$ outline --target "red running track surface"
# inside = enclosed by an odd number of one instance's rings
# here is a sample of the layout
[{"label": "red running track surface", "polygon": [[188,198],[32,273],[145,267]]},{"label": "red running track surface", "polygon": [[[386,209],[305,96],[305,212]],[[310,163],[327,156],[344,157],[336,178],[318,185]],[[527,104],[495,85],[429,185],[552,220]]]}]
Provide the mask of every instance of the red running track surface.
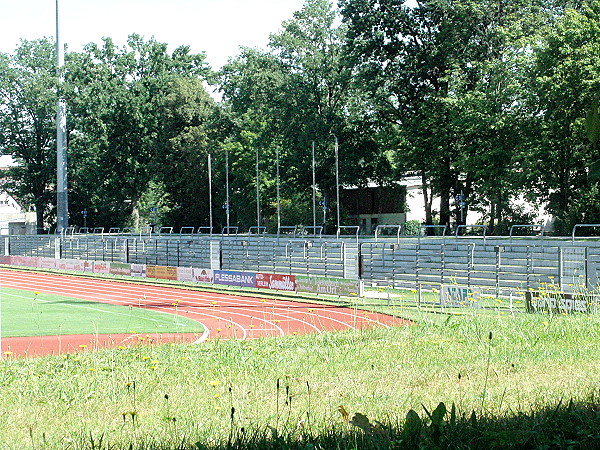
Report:
[{"label": "red running track surface", "polygon": [[145,308],[182,315],[200,322],[206,331],[201,335],[187,334],[133,335],[129,334],[109,335],[73,335],[3,338],[1,352],[14,356],[35,356],[66,353],[92,348],[127,346],[139,344],[175,342],[200,342],[208,338],[227,338],[248,339],[330,331],[406,325],[407,321],[392,316],[330,305],[205,292],[183,288],[159,286],[148,284],[43,273],[0,270],[0,285],[4,287],[65,296],[98,302]]}]

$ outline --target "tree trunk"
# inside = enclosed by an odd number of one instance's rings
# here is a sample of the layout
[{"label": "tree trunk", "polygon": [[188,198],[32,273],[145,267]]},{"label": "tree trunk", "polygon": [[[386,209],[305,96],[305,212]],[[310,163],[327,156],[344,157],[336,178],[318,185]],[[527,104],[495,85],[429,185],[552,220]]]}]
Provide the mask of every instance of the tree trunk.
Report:
[{"label": "tree trunk", "polygon": [[468,176],[464,183],[464,185],[461,191],[464,197],[465,206],[462,210],[462,218],[461,215],[461,211],[460,206],[458,206],[457,213],[457,218],[456,222],[460,225],[466,225],[467,221],[467,217],[469,210],[469,204],[468,199],[470,198],[472,190],[472,180],[470,176]]},{"label": "tree trunk", "polygon": [[490,213],[489,230],[490,234],[493,234],[495,226],[496,212],[496,201],[492,199],[490,207]]},{"label": "tree trunk", "polygon": [[34,204],[36,211],[36,226],[37,228],[36,233],[38,234],[42,234],[44,229],[44,219],[43,215],[44,207],[45,206],[43,202],[34,202]]},{"label": "tree trunk", "polygon": [[429,187],[427,181],[427,176],[425,171],[421,171],[422,192],[424,201],[425,213],[425,225],[433,225],[432,206],[432,196],[429,192]]},{"label": "tree trunk", "polygon": [[451,217],[450,200],[451,189],[453,184],[450,167],[450,162],[448,158],[444,158],[441,163],[440,172],[441,175],[439,180],[440,188],[440,218],[439,225],[446,225],[450,230],[450,219]]}]

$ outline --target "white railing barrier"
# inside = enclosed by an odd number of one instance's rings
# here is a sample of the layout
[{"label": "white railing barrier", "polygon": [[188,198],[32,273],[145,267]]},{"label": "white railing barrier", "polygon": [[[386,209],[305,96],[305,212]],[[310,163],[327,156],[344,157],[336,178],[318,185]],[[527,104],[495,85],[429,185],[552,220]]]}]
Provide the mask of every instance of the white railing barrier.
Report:
[{"label": "white railing barrier", "polygon": [[577,224],[573,227],[572,232],[572,242],[574,242],[577,228],[600,228],[600,224]]},{"label": "white railing barrier", "polygon": [[354,234],[348,236],[354,236],[356,239],[357,244],[359,240],[359,236],[360,228],[359,226],[339,226],[337,227],[336,236],[336,240],[340,240],[341,230],[354,230]]},{"label": "white railing barrier", "polygon": [[375,242],[377,242],[379,234],[379,231],[385,229],[396,229],[397,231],[396,236],[398,244],[400,241],[400,235],[402,227],[402,225],[377,225],[375,231]]},{"label": "white railing barrier", "polygon": [[[238,235],[238,227],[236,226],[230,226],[228,227],[226,226],[222,228],[221,234],[224,235]],[[211,227],[199,227],[198,229],[200,234],[200,228],[204,229],[208,229]]]},{"label": "white railing barrier", "polygon": [[512,241],[513,233],[514,230],[520,228],[530,229],[534,230],[537,228],[539,229],[539,233],[542,238],[544,235],[544,230],[543,225],[537,224],[514,224],[516,225],[512,225],[509,231],[509,237],[510,241]]},{"label": "white railing barrier", "polygon": [[255,234],[256,235],[262,235],[266,234],[267,229],[266,226],[251,226],[250,228],[249,226],[248,234],[251,235]]}]

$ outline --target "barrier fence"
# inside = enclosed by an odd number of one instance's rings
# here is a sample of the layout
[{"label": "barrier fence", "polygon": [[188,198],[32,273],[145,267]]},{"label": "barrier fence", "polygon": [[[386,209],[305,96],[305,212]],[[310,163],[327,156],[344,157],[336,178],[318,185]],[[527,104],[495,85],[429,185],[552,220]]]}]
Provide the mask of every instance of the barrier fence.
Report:
[{"label": "barrier fence", "polygon": [[368,287],[379,287],[433,290],[446,285],[477,287],[500,297],[509,297],[519,291],[538,291],[549,286],[566,293],[597,292],[600,278],[600,240],[533,237],[430,237],[361,239],[324,236],[293,238],[264,235],[236,235],[214,236],[185,235],[151,236],[129,235],[72,235],[64,236],[38,235],[7,236],[0,240],[0,247],[3,255],[157,266],[190,267],[225,271],[282,274],[309,277],[360,280]]}]

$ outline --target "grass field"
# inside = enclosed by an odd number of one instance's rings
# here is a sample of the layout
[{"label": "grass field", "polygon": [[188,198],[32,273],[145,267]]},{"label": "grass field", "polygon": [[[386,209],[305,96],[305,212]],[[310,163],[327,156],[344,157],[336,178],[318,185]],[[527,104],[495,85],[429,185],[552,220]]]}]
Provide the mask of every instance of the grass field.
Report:
[{"label": "grass field", "polygon": [[600,316],[555,316],[522,314],[486,316],[428,314],[397,305],[387,310],[417,320],[416,325],[396,328],[242,341],[213,341],[198,345],[171,345],[108,350],[34,359],[8,359],[0,363],[0,440],[5,448],[84,449],[171,449],[236,448],[343,449],[390,448],[600,448]]},{"label": "grass field", "polygon": [[2,337],[83,334],[100,334],[123,333],[167,333],[176,332],[202,333],[203,329],[202,325],[186,317],[144,309],[93,302],[84,300],[41,293],[37,293],[14,289],[0,288],[0,294],[2,318]]}]

